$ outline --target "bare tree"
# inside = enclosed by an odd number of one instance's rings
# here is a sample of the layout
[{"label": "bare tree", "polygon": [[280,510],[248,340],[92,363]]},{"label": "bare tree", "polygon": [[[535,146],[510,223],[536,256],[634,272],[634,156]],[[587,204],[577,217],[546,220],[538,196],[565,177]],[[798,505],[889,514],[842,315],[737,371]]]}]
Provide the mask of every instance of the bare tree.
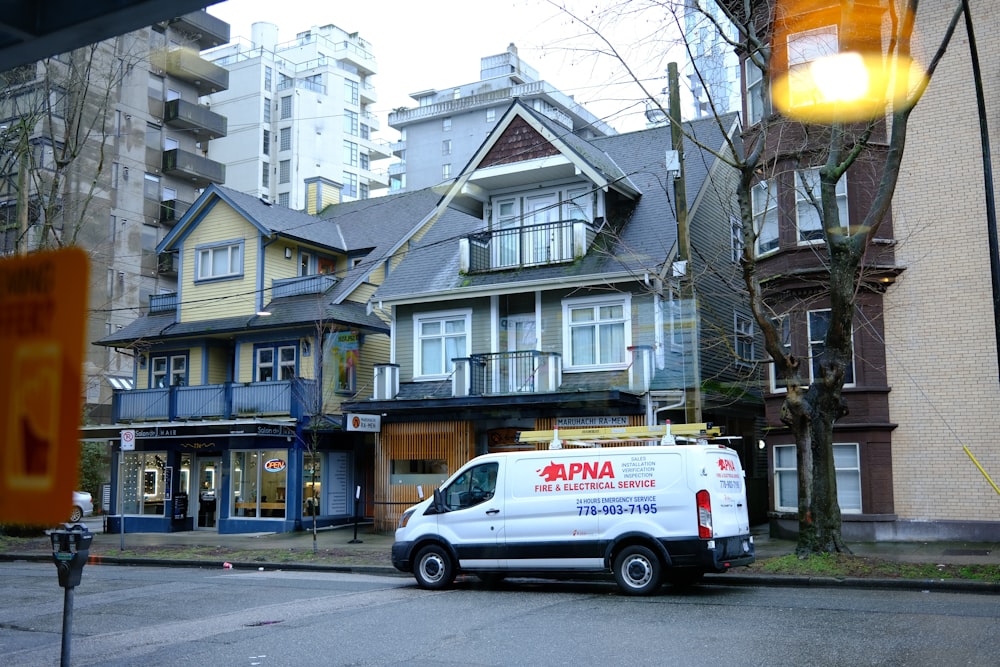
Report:
[{"label": "bare tree", "polygon": [[[738,54],[745,71],[757,75],[745,101],[748,109],[759,112],[745,128],[741,145],[731,144],[730,155],[718,155],[739,173],[737,196],[732,208],[743,229],[742,289],[760,333],[777,381],[786,391],[780,417],[795,439],[798,471],[798,554],[847,550],[841,534],[842,518],[838,503],[834,457],[834,423],[847,414],[842,390],[853,363],[852,334],[860,296],[879,289],[877,234],[888,216],[906,143],[908,121],[948,45],[964,6],[959,2],[924,76],[902,94],[886,96],[880,109],[868,119],[836,120],[822,124],[795,121],[773,112],[769,87],[777,72],[787,66],[787,53],[772,53],[772,36],[784,10],[778,0],[714,0],[700,3],[675,0],[638,0],[579,15],[560,3],[549,0],[599,41],[587,54],[618,60],[652,107],[658,107],[664,117],[670,114],[639,70],[606,36],[608,22],[627,14],[660,15],[661,35],[672,35],[675,42],[653,34],[642,39],[661,41],[666,49],[679,44],[695,63],[691,40],[685,33],[684,12],[700,14],[701,24],[719,32],[721,41]],[[773,232],[777,244],[777,226],[771,229],[765,211],[777,205],[767,185],[776,179],[795,184],[799,204],[815,212],[817,223],[812,269],[801,281],[809,282],[808,303],[823,303],[829,311],[825,334],[813,357],[793,353],[783,337],[782,318],[792,307],[785,292],[790,269],[770,261],[762,244]],[[918,1],[901,0],[881,4],[881,46],[883,60],[908,62]],[[837,184],[848,171],[867,191],[864,211],[854,211],[849,225],[844,225]],[[806,169],[814,176],[812,183],[797,174]],[[716,100],[708,100],[717,117]],[[705,83],[696,68],[693,76]]]}]

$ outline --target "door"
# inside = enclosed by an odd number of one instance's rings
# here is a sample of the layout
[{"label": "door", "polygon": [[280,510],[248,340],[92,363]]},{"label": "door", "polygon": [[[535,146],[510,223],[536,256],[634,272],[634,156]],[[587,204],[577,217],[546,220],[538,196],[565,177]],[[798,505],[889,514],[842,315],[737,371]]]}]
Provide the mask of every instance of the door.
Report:
[{"label": "door", "polygon": [[533,392],[535,379],[535,355],[531,353],[536,349],[536,331],[534,315],[516,315],[507,317],[507,360],[505,366],[501,371],[501,391],[514,393]]},{"label": "door", "polygon": [[545,264],[555,260],[561,260],[554,245],[554,240],[553,236],[558,225],[545,224],[557,222],[559,218],[559,201],[557,193],[525,197],[523,225],[529,229],[524,230],[522,236],[522,263],[526,265]]},{"label": "door", "polygon": [[441,535],[453,545],[458,555],[461,567],[472,569],[493,569],[500,566],[500,551],[503,537],[502,494],[497,492],[501,461],[489,461],[467,468],[449,484],[440,490],[447,511],[438,516],[438,527]]},{"label": "door", "polygon": [[191,497],[196,504],[197,519],[195,525],[196,529],[217,529],[219,514],[219,508],[221,473],[221,458],[217,457],[199,458],[196,463],[197,475],[197,488]]}]

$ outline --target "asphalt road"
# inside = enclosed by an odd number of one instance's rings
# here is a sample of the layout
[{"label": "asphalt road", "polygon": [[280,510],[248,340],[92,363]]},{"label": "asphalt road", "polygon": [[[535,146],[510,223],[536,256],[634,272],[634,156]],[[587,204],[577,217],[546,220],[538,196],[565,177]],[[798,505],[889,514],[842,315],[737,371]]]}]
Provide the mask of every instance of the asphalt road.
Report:
[{"label": "asphalt road", "polygon": [[[649,598],[625,598],[611,583],[517,580],[488,591],[470,579],[445,592],[423,592],[408,578],[318,572],[248,571],[88,565],[74,595],[71,653],[72,665],[194,665],[270,667],[289,665],[685,665],[997,665],[996,637],[1000,631],[1000,600],[997,596],[940,592],[704,586],[684,595],[670,590]],[[51,563],[0,563],[0,665],[58,665],[64,596]]]}]

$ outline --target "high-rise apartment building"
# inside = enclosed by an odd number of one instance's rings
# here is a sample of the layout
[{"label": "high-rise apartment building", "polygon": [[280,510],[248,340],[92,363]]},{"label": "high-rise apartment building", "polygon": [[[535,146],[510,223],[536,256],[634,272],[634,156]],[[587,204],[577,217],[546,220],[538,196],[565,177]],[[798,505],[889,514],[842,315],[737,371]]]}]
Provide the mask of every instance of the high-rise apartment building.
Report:
[{"label": "high-rise apartment building", "polygon": [[727,113],[741,109],[741,94],[739,60],[733,44],[737,42],[736,28],[715,2],[689,2],[684,7],[684,36],[691,54],[686,73],[687,85],[692,97],[692,117],[697,118]]},{"label": "high-rise apartment building", "polygon": [[272,23],[254,22],[250,43],[241,38],[204,55],[217,66],[224,67],[230,75],[230,87],[206,97],[212,110],[229,117],[229,135],[211,144],[209,156],[227,165],[227,186],[292,209],[312,211],[332,202],[367,199],[375,192],[388,187],[388,173],[374,169],[374,162],[390,157],[387,143],[373,138],[380,125],[370,106],[378,100],[372,80],[377,68],[371,45],[356,33],[349,33],[331,24],[301,32],[290,42],[278,43],[278,27]]},{"label": "high-rise apartment building", "polygon": [[392,145],[393,154],[401,160],[389,167],[390,187],[393,191],[422,189],[447,181],[462,170],[514,98],[557,122],[569,132],[587,139],[618,134],[615,130],[575,101],[540,78],[536,70],[519,58],[516,48],[512,43],[504,53],[481,58],[481,75],[479,81],[437,90],[428,90],[410,94],[418,104],[416,108],[398,109],[389,114],[389,126],[400,132],[400,140]]},{"label": "high-rise apartment building", "polygon": [[[227,88],[229,72],[199,57],[200,51],[229,41],[229,25],[201,10],[3,73],[0,100],[0,251],[7,254],[75,244],[87,250],[91,260],[87,341],[102,338],[135,319],[154,294],[176,291],[177,267],[156,253],[157,245],[206,185],[225,181],[225,166],[206,157],[209,141],[227,134],[226,118],[198,103],[199,97]],[[85,366],[85,420],[101,417],[100,410],[110,410],[111,389],[129,387],[133,377],[134,350],[87,347]]]}]

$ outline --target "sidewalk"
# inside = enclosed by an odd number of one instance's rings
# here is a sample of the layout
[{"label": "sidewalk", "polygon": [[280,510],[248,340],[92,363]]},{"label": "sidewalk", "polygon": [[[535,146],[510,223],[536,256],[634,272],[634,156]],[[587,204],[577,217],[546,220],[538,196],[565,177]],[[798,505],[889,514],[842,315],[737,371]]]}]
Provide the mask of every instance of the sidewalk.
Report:
[{"label": "sidewalk", "polygon": [[[91,556],[98,552],[100,562],[136,565],[147,564],[193,566],[221,566],[221,562],[202,561],[198,562],[116,556],[123,544],[126,553],[137,548],[196,546],[262,552],[250,563],[232,563],[235,568],[301,569],[402,575],[390,565],[389,557],[393,536],[373,533],[370,525],[358,525],[356,541],[354,525],[321,529],[317,533],[316,546],[317,550],[333,550],[353,557],[350,565],[328,565],[282,561],[276,556],[279,551],[307,552],[313,549],[312,531],[224,535],[209,531],[193,531],[169,533],[104,533],[91,521],[94,534]],[[888,542],[847,544],[854,554],[901,562],[952,565],[1000,565],[1000,541],[992,542]],[[965,580],[878,580],[870,579],[840,580],[818,577],[795,577],[784,575],[741,574],[738,568],[723,575],[709,575],[707,580],[730,584],[759,585],[832,585],[1000,592],[1000,584]],[[764,560],[794,553],[795,541],[771,538],[762,526],[753,530],[757,560]],[[23,558],[48,560],[36,553],[19,555]],[[11,560],[19,554],[0,554],[1,560]],[[274,550],[276,558],[271,562],[265,554]]]}]

